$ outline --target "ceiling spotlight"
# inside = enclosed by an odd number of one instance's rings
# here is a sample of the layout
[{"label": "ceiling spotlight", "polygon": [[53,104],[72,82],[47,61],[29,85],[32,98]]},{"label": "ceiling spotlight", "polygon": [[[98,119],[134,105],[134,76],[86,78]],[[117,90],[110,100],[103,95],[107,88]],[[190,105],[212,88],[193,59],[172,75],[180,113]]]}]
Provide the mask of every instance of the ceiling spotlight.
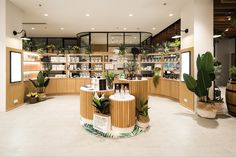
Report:
[{"label": "ceiling spotlight", "polygon": [[135,39],[137,39],[136,35],[134,38]]},{"label": "ceiling spotlight", "polygon": [[122,28],[125,30],[127,30],[127,28]]},{"label": "ceiling spotlight", "polygon": [[87,13],[86,16],[89,17],[91,15]]},{"label": "ceiling spotlight", "polygon": [[61,26],[60,30],[64,30],[63,26],[62,28]]},{"label": "ceiling spotlight", "polygon": [[35,30],[35,28],[33,27],[30,29]]},{"label": "ceiling spotlight", "polygon": [[49,15],[46,13],[43,15],[46,17]]},{"label": "ceiling spotlight", "polygon": [[157,28],[153,27],[152,30],[155,30]]},{"label": "ceiling spotlight", "polygon": [[228,32],[229,30],[229,28],[225,29],[225,32]]},{"label": "ceiling spotlight", "polygon": [[26,31],[22,29],[20,32],[15,31],[14,29],[13,34],[15,37],[17,34],[21,34],[22,33],[21,39],[24,40],[29,40],[31,39],[27,37],[26,32]]},{"label": "ceiling spotlight", "polygon": [[134,16],[132,15],[134,14],[129,14],[130,17]]},{"label": "ceiling spotlight", "polygon": [[170,12],[169,17],[172,17],[174,15],[171,13]]},{"label": "ceiling spotlight", "polygon": [[213,35],[213,38],[218,38],[222,36],[223,35],[218,35],[220,34],[216,35]]}]

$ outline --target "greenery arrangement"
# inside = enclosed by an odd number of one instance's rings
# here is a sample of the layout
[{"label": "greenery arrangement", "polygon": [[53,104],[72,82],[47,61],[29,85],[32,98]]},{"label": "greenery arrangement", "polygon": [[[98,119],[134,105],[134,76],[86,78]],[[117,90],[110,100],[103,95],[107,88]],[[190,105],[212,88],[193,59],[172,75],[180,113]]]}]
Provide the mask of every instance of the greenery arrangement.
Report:
[{"label": "greenery arrangement", "polygon": [[92,48],[90,44],[89,46],[85,47],[85,54],[91,54],[92,52]]},{"label": "greenery arrangement", "polygon": [[119,51],[118,55],[124,56],[126,53],[126,48],[125,44],[121,44],[119,47]]},{"label": "greenery arrangement", "polygon": [[38,98],[39,94],[36,92],[29,92],[26,96],[30,98]]},{"label": "greenery arrangement", "polygon": [[109,109],[110,101],[108,97],[104,97],[106,96],[103,94],[102,95],[95,93],[93,99],[92,105],[96,108],[96,112],[103,114],[109,114]]},{"label": "greenery arrangement", "polygon": [[107,71],[104,76],[106,79],[108,84],[108,88],[111,89],[113,89],[113,82],[116,76],[113,72],[109,72]]},{"label": "greenery arrangement", "polygon": [[153,78],[153,83],[156,88],[158,84],[161,76],[160,71],[161,73],[161,68],[157,67],[155,67],[153,71],[154,73],[153,77],[152,80]]},{"label": "greenery arrangement", "polygon": [[146,100],[138,99],[138,104],[137,102],[136,110],[138,121],[142,122],[146,123],[144,122],[149,122],[149,118],[148,111],[150,108],[148,106],[148,100]]},{"label": "greenery arrangement", "polygon": [[47,45],[46,47],[48,51],[48,53],[53,53],[55,49],[55,45],[51,44]]},{"label": "greenery arrangement", "polygon": [[126,68],[128,72],[128,77],[127,75],[128,79],[132,80],[135,76],[135,74],[138,69],[138,64],[136,62],[132,61],[133,62],[127,62],[126,64]]},{"label": "greenery arrangement", "polygon": [[47,76],[45,75],[48,75],[44,72],[40,71],[37,76],[37,79],[35,80],[31,80],[30,78],[30,80],[35,87],[37,88],[38,92],[39,93],[43,93],[45,92],[45,88],[48,86],[50,79],[45,77]]},{"label": "greenery arrangement", "polygon": [[231,78],[234,80],[236,80],[236,67],[234,66],[233,66],[229,69],[230,75],[231,73]]},{"label": "greenery arrangement", "polygon": [[212,81],[215,79],[214,68],[214,63],[212,54],[210,52],[206,52],[206,53],[200,56],[201,55],[198,55],[197,62],[197,70],[198,68],[197,76],[197,80],[194,79],[191,75],[185,74],[183,76],[188,89],[196,94],[200,99],[200,101],[205,102],[210,102],[209,93],[209,89],[212,85]]},{"label": "greenery arrangement", "polygon": [[79,53],[80,47],[78,46],[73,46],[72,49],[74,51],[77,53]]}]

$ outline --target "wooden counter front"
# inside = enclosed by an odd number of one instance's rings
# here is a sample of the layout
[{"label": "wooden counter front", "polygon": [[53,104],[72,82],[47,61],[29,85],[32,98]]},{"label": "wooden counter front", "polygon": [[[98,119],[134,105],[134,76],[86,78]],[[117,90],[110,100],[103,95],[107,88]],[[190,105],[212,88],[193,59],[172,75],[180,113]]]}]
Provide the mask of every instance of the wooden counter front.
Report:
[{"label": "wooden counter front", "polygon": [[134,126],[135,124],[136,117],[135,112],[135,97],[130,95],[129,94],[130,98],[127,100],[120,100],[116,99],[114,95],[112,95],[111,97],[110,95],[111,103],[110,109],[111,113],[111,122],[112,126],[119,128],[129,128]]},{"label": "wooden counter front", "polygon": [[105,96],[109,96],[113,94],[115,92],[112,90],[105,90],[99,91],[89,90],[83,87],[81,87],[80,92],[80,115],[84,118],[89,120],[93,120],[93,114],[95,110],[94,106],[92,106],[92,99],[96,91],[99,94],[105,94]]}]

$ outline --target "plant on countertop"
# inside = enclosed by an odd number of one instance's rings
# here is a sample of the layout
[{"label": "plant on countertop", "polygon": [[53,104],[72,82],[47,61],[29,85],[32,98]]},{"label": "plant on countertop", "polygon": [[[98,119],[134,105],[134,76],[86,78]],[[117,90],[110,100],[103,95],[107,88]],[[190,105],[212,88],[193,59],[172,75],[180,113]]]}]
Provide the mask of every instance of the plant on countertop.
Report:
[{"label": "plant on countertop", "polygon": [[119,50],[118,55],[124,56],[126,53],[126,48],[125,44],[121,44],[119,47]]},{"label": "plant on countertop", "polygon": [[[212,54],[210,52],[206,52],[206,53],[200,56],[201,55],[198,55],[197,62],[197,71],[198,69],[197,76],[197,80],[194,79],[191,75],[185,74],[183,76],[188,89],[193,92],[198,96],[200,101],[198,101],[197,108],[198,109],[200,109],[206,111],[216,112],[215,105],[214,107],[214,103],[209,97],[209,92],[210,88],[212,85],[212,80],[213,82],[215,78],[214,69],[214,63]],[[199,114],[201,112],[199,111],[198,115],[203,116]],[[213,117],[205,117],[208,118],[215,118]]]},{"label": "plant on countertop", "polygon": [[135,74],[138,69],[138,64],[136,62],[132,61],[133,62],[127,62],[126,64],[126,68],[128,72],[128,77],[127,75],[128,79],[132,80],[135,76]]},{"label": "plant on countertop", "polygon": [[154,71],[153,79],[153,83],[156,88],[158,84],[161,76],[160,71],[161,73],[161,68],[157,67],[155,67],[153,73]]},{"label": "plant on countertop", "polygon": [[108,86],[108,89],[113,89],[113,82],[116,76],[114,73],[115,72],[109,72],[107,71],[104,76],[106,78]]},{"label": "plant on countertop", "polygon": [[100,95],[102,94],[97,94],[97,92],[95,92],[92,103],[92,105],[96,108],[96,112],[103,114],[109,114],[109,109],[110,101],[108,97],[107,98],[104,94]]},{"label": "plant on countertop", "polygon": [[146,100],[138,99],[138,102],[136,108],[137,117],[138,121],[143,122],[141,123],[146,123],[150,121],[148,111],[150,108],[148,106],[148,100]]},{"label": "plant on countertop", "polygon": [[229,71],[231,75],[231,78],[234,82],[236,79],[236,66],[232,66],[229,70]]},{"label": "plant on countertop", "polygon": [[41,71],[40,71],[37,76],[37,79],[35,80],[31,80],[30,78],[30,80],[35,87],[37,88],[38,92],[39,93],[43,93],[45,92],[45,88],[48,86],[50,79],[48,78],[46,78],[46,73]]}]

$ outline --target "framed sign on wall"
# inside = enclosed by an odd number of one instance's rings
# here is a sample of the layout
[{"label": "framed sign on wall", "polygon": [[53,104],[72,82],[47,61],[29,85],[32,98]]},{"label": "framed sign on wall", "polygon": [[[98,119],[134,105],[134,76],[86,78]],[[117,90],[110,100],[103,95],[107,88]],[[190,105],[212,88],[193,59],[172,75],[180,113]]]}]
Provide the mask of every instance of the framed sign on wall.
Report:
[{"label": "framed sign on wall", "polygon": [[181,74],[180,78],[181,76],[181,81],[184,81],[183,76],[184,73],[191,75],[191,55],[190,51],[185,52],[181,53]]},{"label": "framed sign on wall", "polygon": [[12,51],[10,53],[10,83],[12,83],[21,82],[22,80],[22,54],[20,52],[16,52]]}]

